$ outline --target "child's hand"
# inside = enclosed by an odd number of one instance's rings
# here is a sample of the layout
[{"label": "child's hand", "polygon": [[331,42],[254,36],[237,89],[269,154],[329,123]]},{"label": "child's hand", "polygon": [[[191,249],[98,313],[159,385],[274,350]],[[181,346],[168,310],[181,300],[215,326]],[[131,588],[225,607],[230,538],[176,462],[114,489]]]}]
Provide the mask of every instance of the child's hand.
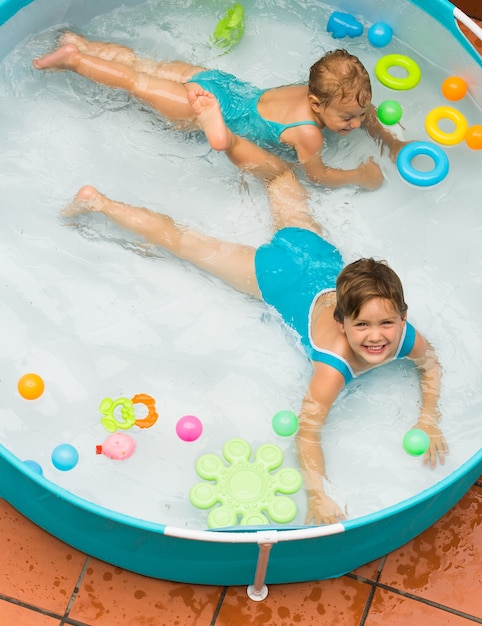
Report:
[{"label": "child's hand", "polygon": [[372,156],[367,161],[359,166],[357,170],[359,175],[358,185],[370,191],[378,189],[382,184],[384,179],[383,174],[378,164],[374,162]]},{"label": "child's hand", "polygon": [[444,464],[446,454],[448,453],[448,446],[441,430],[438,425],[438,424],[420,420],[414,428],[418,428],[426,432],[430,439],[430,445],[424,457],[424,463],[433,468],[435,467],[438,461],[442,464]]},{"label": "child's hand", "polygon": [[313,494],[308,496],[308,508],[305,523],[317,525],[338,523],[340,520],[345,519],[345,515],[335,501],[325,494]]}]

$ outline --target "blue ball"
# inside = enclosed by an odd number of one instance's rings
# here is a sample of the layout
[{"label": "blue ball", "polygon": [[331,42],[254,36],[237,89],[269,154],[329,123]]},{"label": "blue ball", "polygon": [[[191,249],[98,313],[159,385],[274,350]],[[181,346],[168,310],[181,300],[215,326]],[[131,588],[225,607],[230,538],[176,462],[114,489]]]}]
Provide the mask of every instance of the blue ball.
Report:
[{"label": "blue ball", "polygon": [[54,466],[58,469],[62,471],[67,471],[73,469],[76,465],[78,461],[79,457],[78,453],[75,447],[69,444],[60,444],[53,450],[52,455],[52,462]]},{"label": "blue ball", "polygon": [[391,41],[393,33],[392,29],[387,23],[379,22],[374,24],[369,28],[368,33],[368,39],[371,44],[375,47],[380,48],[386,46]]},{"label": "blue ball", "polygon": [[24,463],[27,466],[34,472],[40,475],[43,475],[43,471],[41,466],[36,461],[32,460],[25,460]]}]

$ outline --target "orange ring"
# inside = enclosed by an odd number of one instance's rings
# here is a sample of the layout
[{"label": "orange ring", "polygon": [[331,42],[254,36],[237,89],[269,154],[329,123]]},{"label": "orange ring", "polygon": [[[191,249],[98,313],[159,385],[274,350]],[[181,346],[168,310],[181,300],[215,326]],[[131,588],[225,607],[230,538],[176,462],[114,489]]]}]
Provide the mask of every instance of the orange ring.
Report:
[{"label": "orange ring", "polygon": [[148,408],[148,413],[146,417],[135,421],[135,425],[141,428],[148,428],[154,425],[158,418],[158,414],[155,407],[155,400],[150,396],[146,394],[136,394],[131,400],[133,404],[143,404]]}]

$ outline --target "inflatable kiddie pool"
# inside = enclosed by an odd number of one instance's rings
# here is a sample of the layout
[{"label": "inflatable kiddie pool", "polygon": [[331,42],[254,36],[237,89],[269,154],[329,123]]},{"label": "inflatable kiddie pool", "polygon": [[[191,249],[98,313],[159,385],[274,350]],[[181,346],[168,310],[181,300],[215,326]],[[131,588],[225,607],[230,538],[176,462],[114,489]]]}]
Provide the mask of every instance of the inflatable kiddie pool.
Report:
[{"label": "inflatable kiddie pool", "polygon": [[[10,372],[2,382],[2,421],[6,424],[0,448],[0,495],[35,523],[76,548],[115,565],[149,576],[185,582],[230,585],[249,584],[251,597],[261,600],[267,591],[264,583],[281,583],[337,577],[404,544],[446,514],[482,473],[481,431],[477,423],[482,407],[481,387],[476,371],[481,352],[477,333],[470,334],[472,320],[477,320],[482,296],[478,279],[482,269],[482,257],[476,233],[482,226],[479,208],[481,151],[451,148],[453,167],[444,181],[430,189],[411,189],[396,175],[395,166],[388,172],[386,190],[370,194],[322,194],[321,203],[346,204],[355,223],[369,220],[374,224],[351,243],[350,255],[360,254],[366,237],[381,242],[372,253],[390,257],[397,267],[409,266],[403,279],[408,280],[409,302],[424,299],[427,278],[415,272],[422,265],[438,285],[434,295],[450,292],[464,310],[458,321],[469,319],[468,332],[455,332],[448,342],[453,352],[441,345],[442,363],[454,362],[448,381],[455,389],[455,400],[467,396],[468,426],[459,426],[471,441],[457,456],[458,427],[449,427],[447,437],[455,449],[455,459],[436,482],[401,500],[372,512],[351,517],[345,522],[322,527],[304,526],[298,517],[291,526],[240,526],[211,530],[139,517],[96,502],[69,489],[68,471],[57,481],[47,471],[41,476],[24,463],[25,454],[8,441],[9,430],[40,441],[41,426],[22,434],[23,413],[11,408],[8,398],[16,394],[16,382],[30,361],[13,356],[23,344],[16,345],[4,362]],[[476,33],[476,26],[448,2],[431,0],[393,4],[388,0],[365,1],[361,15],[358,2],[341,1],[333,4],[311,3],[311,21],[325,48],[346,46],[357,53],[357,45],[368,46],[366,39],[333,41],[326,31],[327,16],[333,11],[347,12],[362,22],[366,31],[372,23],[391,23],[395,37],[387,48],[369,52],[381,56],[402,46],[424,62],[437,76],[462,75],[469,86],[468,111],[474,123],[482,124],[482,63],[479,55],[461,33],[456,17]],[[93,18],[116,9],[121,4],[113,0],[103,0],[92,4],[78,1],[35,0],[31,2],[2,0],[0,4],[0,49],[2,59],[32,34],[58,25],[81,30]],[[2,316],[6,328],[17,299],[15,288],[5,279]],[[450,329],[450,322],[435,310],[447,304],[443,296],[428,316],[428,323],[441,335]],[[387,233],[405,229],[410,219],[408,242],[401,246],[387,238]],[[44,325],[34,304],[26,324],[38,328],[36,336],[41,339]],[[28,255],[28,241],[24,260],[27,274],[19,273],[19,284],[35,266],[35,258]],[[248,44],[251,3],[245,3],[247,29],[239,47]],[[8,239],[1,244],[7,259],[13,257]],[[150,3],[153,20],[164,3]],[[125,10],[143,4],[133,0],[121,3]],[[29,177],[35,177],[35,164],[26,163]],[[226,7],[217,4],[212,10],[218,17]],[[448,244],[454,252],[454,260],[445,258]],[[415,303],[415,312],[421,320],[425,311]],[[65,197],[77,189],[66,182]],[[57,213],[61,206],[52,201],[49,211]],[[468,361],[471,375],[457,364]],[[28,414],[35,412],[35,401],[28,402]],[[345,226],[343,222],[331,223],[332,230]],[[375,97],[382,98],[379,85],[374,88]],[[458,425],[464,424],[464,412],[458,415]],[[462,352],[453,345],[465,345]],[[23,206],[14,207],[18,215]],[[434,92],[439,89],[434,77]],[[384,209],[390,204],[388,218]],[[11,228],[19,232],[14,221]]]}]

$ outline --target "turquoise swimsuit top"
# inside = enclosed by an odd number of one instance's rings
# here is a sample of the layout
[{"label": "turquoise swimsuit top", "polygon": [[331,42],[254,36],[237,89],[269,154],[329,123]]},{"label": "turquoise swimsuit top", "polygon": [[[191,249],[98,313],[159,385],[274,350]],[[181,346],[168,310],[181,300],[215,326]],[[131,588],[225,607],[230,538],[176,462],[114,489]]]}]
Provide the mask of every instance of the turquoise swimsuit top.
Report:
[{"label": "turquoise swimsuit top", "polygon": [[260,98],[265,91],[246,82],[240,80],[234,75],[217,70],[205,70],[194,75],[189,82],[194,82],[215,96],[218,102],[226,125],[233,133],[260,145],[281,145],[280,136],[286,129],[304,125],[318,126],[314,120],[306,120],[285,124],[265,119],[258,113],[257,106]]},{"label": "turquoise swimsuit top", "polygon": [[[310,333],[309,336],[302,338],[303,345],[307,354],[312,360],[324,363],[332,367],[341,373],[345,380],[346,385],[357,376],[347,361],[338,355],[330,351],[317,348],[313,341]],[[396,353],[393,358],[394,360],[406,357],[411,351],[415,342],[416,334],[415,328],[408,322],[406,321]],[[312,314],[317,298],[324,293],[335,290],[323,290],[313,300],[310,308],[308,325],[311,329],[311,322]]]}]

